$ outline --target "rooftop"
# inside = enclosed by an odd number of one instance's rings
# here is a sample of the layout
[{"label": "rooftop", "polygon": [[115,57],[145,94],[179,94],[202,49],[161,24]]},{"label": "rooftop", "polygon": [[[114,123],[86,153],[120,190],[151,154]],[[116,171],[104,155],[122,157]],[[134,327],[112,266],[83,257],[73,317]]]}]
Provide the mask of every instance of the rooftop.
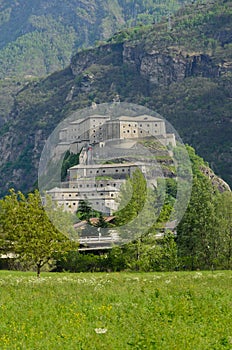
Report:
[{"label": "rooftop", "polygon": [[157,121],[161,122],[164,121],[164,120],[160,118],[147,115],[143,115],[134,117],[126,116],[122,116],[116,119],[123,121],[130,121],[134,122],[139,121],[150,121],[152,122]]},{"label": "rooftop", "polygon": [[120,168],[127,167],[138,166],[138,164],[126,162],[127,163],[122,163],[104,164],[93,164],[91,165],[79,164],[70,168],[69,169],[69,170],[82,169],[97,169],[112,168],[116,168],[114,167]]}]

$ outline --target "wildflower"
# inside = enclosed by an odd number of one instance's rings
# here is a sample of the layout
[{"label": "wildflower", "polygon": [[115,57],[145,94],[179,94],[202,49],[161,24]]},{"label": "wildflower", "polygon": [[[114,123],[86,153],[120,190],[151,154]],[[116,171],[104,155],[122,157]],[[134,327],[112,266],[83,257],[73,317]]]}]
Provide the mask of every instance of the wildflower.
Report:
[{"label": "wildflower", "polygon": [[107,329],[105,328],[95,328],[95,332],[98,334],[105,334],[107,331]]}]

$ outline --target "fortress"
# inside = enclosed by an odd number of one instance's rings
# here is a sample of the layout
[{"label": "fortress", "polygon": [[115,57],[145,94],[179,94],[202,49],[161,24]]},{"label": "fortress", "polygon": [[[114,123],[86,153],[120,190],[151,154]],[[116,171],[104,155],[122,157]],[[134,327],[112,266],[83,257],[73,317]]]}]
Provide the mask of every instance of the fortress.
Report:
[{"label": "fortress", "polygon": [[[59,142],[58,146],[59,152],[63,153],[69,149],[75,153],[80,153],[79,158],[79,164],[70,168],[67,177],[68,181],[61,183],[61,187],[56,187],[46,192],[48,193],[54,202],[72,212],[76,212],[78,208],[78,204],[80,200],[88,200],[93,208],[110,216],[118,207],[119,203],[117,200],[121,186],[133,173],[138,167],[146,176],[150,173],[149,162],[133,162],[125,160],[126,156],[139,140],[153,137],[159,141],[162,145],[175,147],[176,143],[174,134],[167,134],[164,120],[147,115],[143,115],[135,117],[121,116],[113,120],[109,116],[97,115],[93,115],[86,118],[70,122],[68,126],[59,132]],[[106,150],[114,150],[118,158],[123,157],[124,161],[111,164],[105,161],[103,155]],[[151,179],[152,185],[156,185],[156,178],[159,177],[159,172],[153,168]]]},{"label": "fortress", "polygon": [[68,145],[72,144],[73,150],[80,151],[82,147],[88,143],[93,145],[107,140],[118,139],[126,140],[124,139],[138,139],[153,136],[159,140],[162,144],[166,146],[169,144],[174,147],[176,143],[174,134],[167,134],[166,131],[165,121],[163,119],[146,115],[136,116],[138,117],[123,116],[113,119],[109,116],[97,115],[93,115],[84,119],[80,119],[69,123],[68,127],[61,130],[59,134],[59,147],[67,150]]}]

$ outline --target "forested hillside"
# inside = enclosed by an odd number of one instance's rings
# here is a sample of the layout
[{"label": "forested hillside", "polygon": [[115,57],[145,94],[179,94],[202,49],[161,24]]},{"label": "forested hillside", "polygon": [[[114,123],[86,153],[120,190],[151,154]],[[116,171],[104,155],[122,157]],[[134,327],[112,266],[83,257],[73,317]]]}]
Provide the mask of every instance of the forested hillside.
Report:
[{"label": "forested hillside", "polygon": [[18,93],[8,119],[1,129],[0,155],[2,194],[11,186],[25,190],[31,189],[36,180],[38,163],[42,148],[47,137],[57,124],[74,110],[96,103],[111,102],[116,98],[124,101],[142,104],[154,109],[170,121],[179,133],[185,143],[192,145],[205,160],[209,162],[210,166],[231,185],[232,181],[231,135],[232,131],[231,115],[232,105],[232,2],[219,0],[211,3],[196,3],[183,9],[167,23],[167,19],[150,27],[137,27],[128,29],[117,34],[104,45],[77,53],[72,59],[71,65],[64,70],[53,74],[46,79],[30,83]]},{"label": "forested hillside", "polygon": [[183,0],[91,0],[35,0],[31,1],[25,0],[2,0],[0,4],[0,78],[5,77],[33,75],[34,76],[43,76],[63,68],[69,64],[71,56],[77,49],[92,46],[96,41],[108,39],[111,36],[119,29],[143,24],[149,24],[157,22],[163,17],[175,11],[183,4]]}]

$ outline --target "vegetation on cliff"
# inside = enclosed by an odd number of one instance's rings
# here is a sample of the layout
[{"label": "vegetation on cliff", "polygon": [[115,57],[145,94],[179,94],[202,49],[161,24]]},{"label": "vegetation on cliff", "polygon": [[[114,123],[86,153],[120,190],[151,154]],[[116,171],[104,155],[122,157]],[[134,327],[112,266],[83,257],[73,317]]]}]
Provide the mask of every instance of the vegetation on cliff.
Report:
[{"label": "vegetation on cliff", "polygon": [[166,0],[161,2],[157,0],[135,0],[131,1],[125,0],[93,0],[89,1],[81,0],[71,0],[67,1],[55,0],[38,0],[31,3],[26,0],[3,0],[0,5],[0,29],[1,33],[0,46],[0,77],[19,76],[31,75],[36,76],[43,76],[65,67],[69,64],[71,56],[79,49],[92,46],[96,41],[107,39],[120,29],[137,25],[149,24],[157,22],[161,20],[162,16],[166,16],[179,8],[183,2],[182,0]]},{"label": "vegetation on cliff", "polygon": [[25,190],[32,187],[37,175],[38,159],[46,138],[58,123],[76,109],[89,106],[93,103],[111,102],[116,99],[145,105],[155,110],[165,117],[177,130],[185,143],[192,145],[200,155],[206,159],[213,170],[231,185],[232,181],[231,136],[231,90],[232,83],[231,66],[231,1],[218,0],[212,3],[194,4],[180,11],[171,21],[171,28],[167,28],[167,21],[154,25],[150,28],[135,28],[130,30],[132,36],[128,35],[128,41],[124,42],[117,36],[113,37],[112,42],[87,51],[80,52],[73,57],[71,66],[44,79],[30,83],[18,93],[6,123],[1,127],[0,159],[1,169],[0,174],[2,186],[1,193],[5,193],[8,187]]}]

